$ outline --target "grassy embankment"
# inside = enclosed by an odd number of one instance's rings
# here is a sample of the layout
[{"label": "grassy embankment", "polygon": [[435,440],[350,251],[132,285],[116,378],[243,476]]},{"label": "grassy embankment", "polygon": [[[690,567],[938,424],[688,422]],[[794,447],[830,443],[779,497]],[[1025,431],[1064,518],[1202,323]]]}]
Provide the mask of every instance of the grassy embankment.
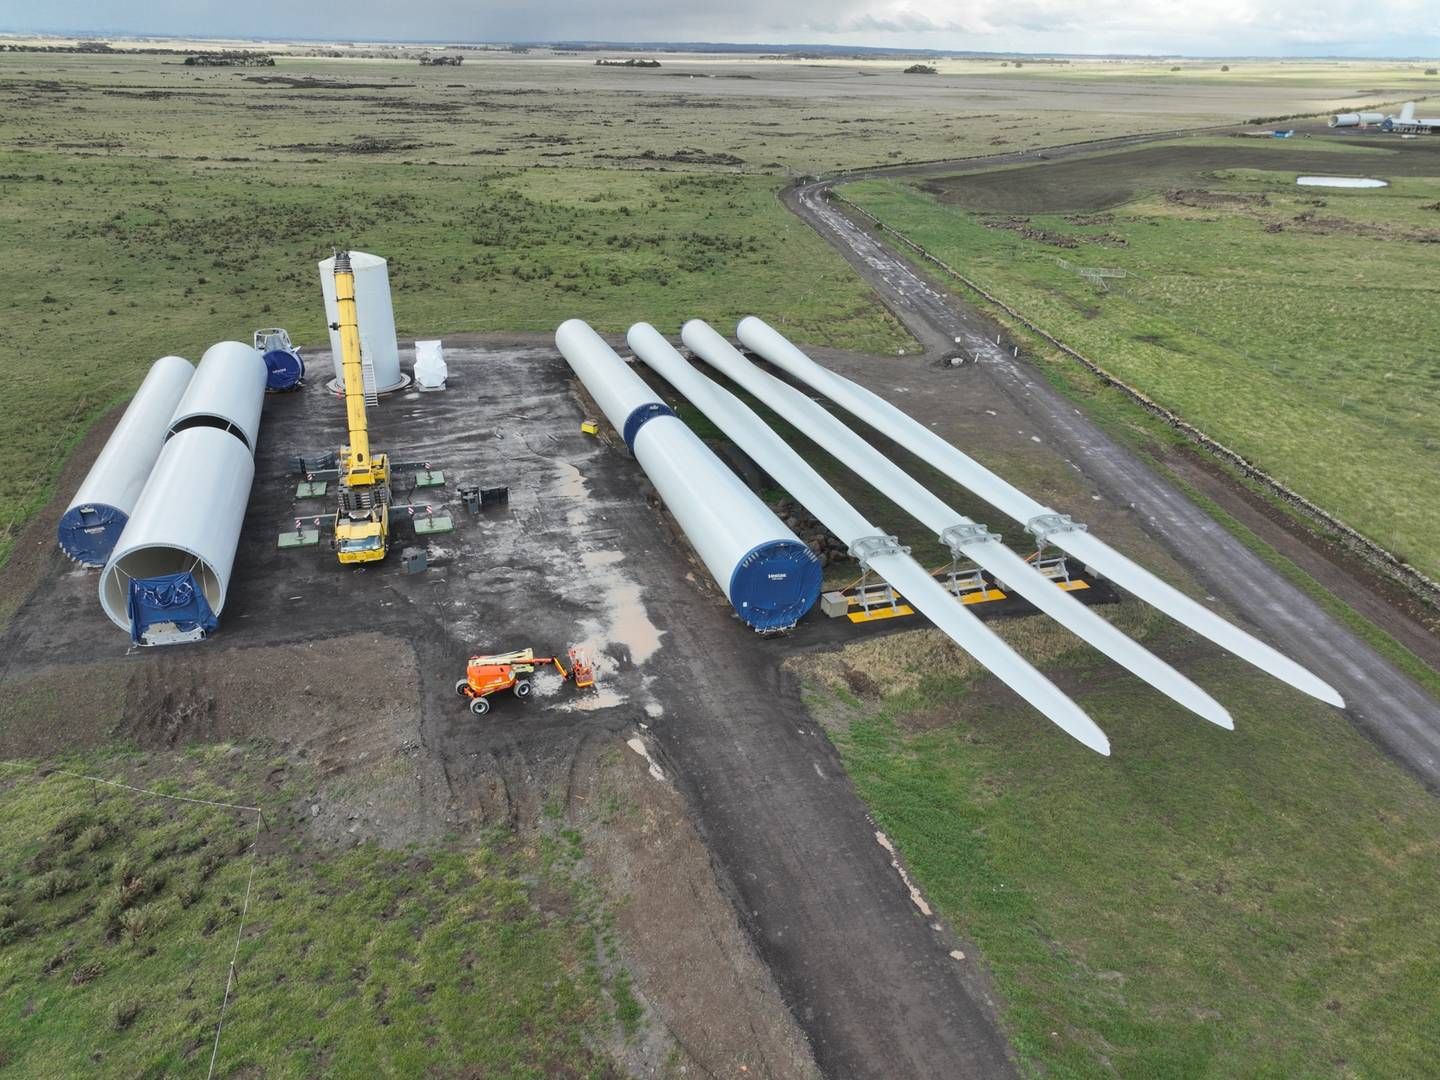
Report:
[{"label": "grassy embankment", "polygon": [[[1014,305],[1025,315],[1429,574],[1440,574],[1440,560],[1430,536],[1440,517],[1440,372],[1426,348],[1440,330],[1435,279],[1440,253],[1426,238],[1440,234],[1440,178],[1396,177],[1391,188],[1376,192],[1297,190],[1291,173],[1233,170],[1205,179],[1203,194],[1176,199],[1150,194],[1104,215],[1030,214],[1025,227],[1047,234],[1042,240],[1011,229],[1009,216],[976,213],[942,203],[907,183],[870,181],[844,187],[849,197]],[[1058,256],[1077,266],[1115,267],[1129,274],[1104,293],[1055,261]],[[1349,153],[1343,159],[1384,174],[1384,164]],[[1056,237],[1076,238],[1079,247],[1058,247]]]},{"label": "grassy embankment", "polygon": [[[1025,655],[1042,661],[1112,737],[1114,757],[1102,760],[1065,739],[978,674],[968,659],[933,633],[852,646],[840,657],[801,662],[813,710],[828,719],[850,775],[928,897],[975,941],[1002,994],[1004,1022],[1029,1072],[1062,1077],[1426,1076],[1440,1052],[1440,1015],[1432,989],[1440,975],[1440,921],[1430,897],[1440,874],[1440,809],[1430,795],[1365,741],[1343,717],[1214,652],[1185,667],[1232,708],[1238,728],[1230,734],[1191,718],[1038,619],[997,624]],[[1173,631],[1128,604],[1119,620],[1167,655],[1196,653]],[[883,681],[865,674],[895,668]]]},{"label": "grassy embankment", "polygon": [[[211,745],[167,757],[119,752],[65,761],[70,768],[194,797],[246,803],[261,791],[265,819],[218,1061],[222,1076],[254,1070],[268,1075],[419,1075],[463,1062],[488,1074],[523,1077],[612,1075],[609,1046],[636,1028],[638,1010],[624,969],[614,963],[606,917],[576,864],[583,855],[578,834],[557,828],[523,843],[493,834],[418,853],[367,846],[321,853],[298,831],[291,806],[308,781],[293,770],[277,788],[263,778],[271,764],[263,746]],[[59,775],[42,776],[8,767],[0,771],[0,810],[7,825],[0,865],[0,1068],[30,1077],[63,1077],[97,1069],[107,1075],[141,1076],[202,1071],[210,1056],[252,864],[255,814],[159,799]]]}]

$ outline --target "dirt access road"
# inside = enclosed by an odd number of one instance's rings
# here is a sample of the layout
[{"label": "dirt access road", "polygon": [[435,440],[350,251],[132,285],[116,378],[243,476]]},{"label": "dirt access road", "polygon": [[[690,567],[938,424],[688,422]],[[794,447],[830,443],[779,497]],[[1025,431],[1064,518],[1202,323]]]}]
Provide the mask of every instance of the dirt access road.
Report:
[{"label": "dirt access road", "polygon": [[[822,178],[786,190],[783,202],[836,248],[876,290],[884,302],[924,346],[926,355],[897,360],[896,364],[917,369],[958,346],[978,358],[988,387],[1005,395],[1029,418],[1038,432],[1064,454],[1107,497],[1131,506],[1146,529],[1198,577],[1209,593],[1249,620],[1260,636],[1321,675],[1345,696],[1350,717],[1370,738],[1414,772],[1433,791],[1440,792],[1440,705],[1413,681],[1242,544],[1218,522],[1079,411],[1025,361],[994,345],[1000,327],[940,284],[928,278],[825,197],[835,180]],[[941,164],[854,173],[846,178],[930,175],[1039,159],[1035,152]],[[1170,135],[1155,135],[1045,150],[1042,157],[1052,160],[1147,143]]]}]

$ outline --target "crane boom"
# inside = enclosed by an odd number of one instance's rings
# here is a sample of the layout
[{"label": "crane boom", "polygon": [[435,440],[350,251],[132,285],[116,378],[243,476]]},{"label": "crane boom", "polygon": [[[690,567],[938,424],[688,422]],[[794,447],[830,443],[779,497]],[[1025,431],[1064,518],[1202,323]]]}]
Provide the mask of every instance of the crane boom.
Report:
[{"label": "crane boom", "polygon": [[370,453],[363,380],[363,370],[355,295],[355,282],[348,251],[336,253],[334,269],[338,330],[341,344],[343,381],[348,423],[348,444],[345,451],[345,470],[348,483],[353,487],[374,484],[375,478]]},{"label": "crane boom", "polygon": [[370,450],[353,266],[348,251],[335,254],[334,269],[337,320],[334,326],[340,336],[343,384],[347,416],[348,444],[340,450],[341,468],[338,507],[334,521],[334,544],[341,564],[365,563],[383,559],[389,547],[389,514],[390,492],[387,454],[371,454]]}]

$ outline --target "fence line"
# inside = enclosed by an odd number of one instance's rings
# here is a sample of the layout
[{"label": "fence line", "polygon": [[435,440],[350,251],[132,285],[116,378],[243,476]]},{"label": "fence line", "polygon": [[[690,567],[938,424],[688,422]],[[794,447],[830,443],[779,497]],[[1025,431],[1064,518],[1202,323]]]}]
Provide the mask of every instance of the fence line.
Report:
[{"label": "fence line", "polygon": [[231,959],[228,966],[226,981],[207,1078],[212,1080],[216,1065],[223,1024],[235,978],[236,965],[251,896],[258,855],[258,843],[264,820],[263,811],[260,807],[165,793],[99,777],[56,768],[12,761],[0,761],[0,766],[31,771],[43,779],[53,775],[59,775],[125,790],[148,796],[186,803],[251,812],[256,815],[256,831],[250,850],[251,859],[244,898]]},{"label": "fence line", "polygon": [[226,982],[209,1068],[206,1080],[212,1080],[215,1070],[223,1025],[235,979],[236,965],[251,896],[253,882],[258,856],[258,845],[263,819],[263,813],[257,806],[255,836],[251,846],[251,857],[246,889],[231,959],[228,966]]},{"label": "fence line", "polygon": [[987,300],[1066,355],[1077,361],[1104,383],[1118,389],[1193,442],[1239,469],[1244,475],[1259,482],[1271,492],[1307,516],[1340,535],[1347,545],[1367,562],[1432,606],[1440,604],[1440,584],[1423,572],[1297,492],[1241,455],[1113,374],[1031,321],[1015,308],[868,211],[827,187],[825,195],[897,240]]}]

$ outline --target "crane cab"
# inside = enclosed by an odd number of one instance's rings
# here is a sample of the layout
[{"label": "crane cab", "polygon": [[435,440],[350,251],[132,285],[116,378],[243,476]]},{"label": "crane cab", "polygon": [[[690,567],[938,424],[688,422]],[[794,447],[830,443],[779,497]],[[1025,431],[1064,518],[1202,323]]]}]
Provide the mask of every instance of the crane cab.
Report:
[{"label": "crane cab", "polygon": [[348,514],[343,511],[337,512],[334,524],[334,544],[339,562],[343,564],[360,564],[383,560],[388,550],[389,527],[388,516],[388,506],[382,504],[378,509]]}]

